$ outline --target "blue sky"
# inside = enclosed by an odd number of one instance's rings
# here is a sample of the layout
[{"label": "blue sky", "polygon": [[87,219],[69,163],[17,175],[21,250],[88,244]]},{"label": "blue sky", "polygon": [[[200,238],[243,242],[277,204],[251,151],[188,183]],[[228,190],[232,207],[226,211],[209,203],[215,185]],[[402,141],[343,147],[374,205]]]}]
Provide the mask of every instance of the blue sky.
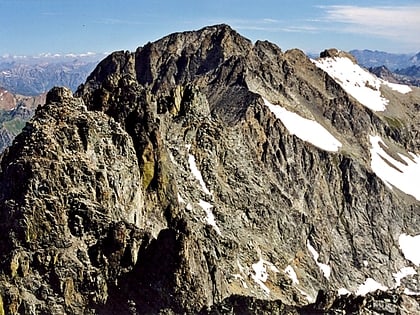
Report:
[{"label": "blue sky", "polygon": [[0,55],[34,55],[42,53],[64,53],[109,52],[117,50],[133,50],[137,47],[173,32],[198,29],[207,25],[226,23],[251,40],[266,39],[275,43],[283,49],[299,48],[307,52],[317,53],[326,48],[334,47],[345,50],[356,49],[374,49],[392,52],[420,52],[420,0],[378,1],[356,0],[352,1],[276,0],[261,1],[235,0],[177,1],[135,0],[0,0]]}]

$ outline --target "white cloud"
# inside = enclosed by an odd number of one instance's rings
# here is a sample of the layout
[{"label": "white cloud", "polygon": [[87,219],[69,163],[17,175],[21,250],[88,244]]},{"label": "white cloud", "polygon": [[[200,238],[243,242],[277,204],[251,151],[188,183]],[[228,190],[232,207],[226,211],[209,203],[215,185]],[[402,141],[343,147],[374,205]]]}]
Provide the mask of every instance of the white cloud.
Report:
[{"label": "white cloud", "polygon": [[326,16],[324,21],[329,22],[338,22],[346,25],[342,28],[336,28],[337,31],[361,34],[369,34],[380,37],[394,40],[399,42],[403,42],[420,45],[420,38],[418,35],[420,28],[420,6],[402,6],[372,7],[350,6],[322,6],[321,9],[325,10]]},{"label": "white cloud", "polygon": [[289,33],[291,32],[296,33],[314,33],[318,31],[318,29],[316,26],[310,25],[305,21],[292,21],[280,20],[272,18],[264,18],[262,19],[211,19],[206,22],[206,24],[217,24],[224,23],[228,24],[235,29],[239,31],[245,31],[243,30],[254,31],[260,31],[274,33],[284,32]]}]

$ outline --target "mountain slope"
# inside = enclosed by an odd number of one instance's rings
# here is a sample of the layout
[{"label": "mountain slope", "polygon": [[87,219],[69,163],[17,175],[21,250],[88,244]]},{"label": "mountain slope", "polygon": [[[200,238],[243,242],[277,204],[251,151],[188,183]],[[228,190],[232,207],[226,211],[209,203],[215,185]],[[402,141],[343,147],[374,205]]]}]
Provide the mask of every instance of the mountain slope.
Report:
[{"label": "mountain slope", "polygon": [[[418,312],[418,260],[409,245],[418,241],[420,208],[416,173],[419,165],[419,89],[390,84],[370,76],[343,53],[327,50],[319,60],[310,60],[299,49],[283,52],[272,43],[258,41],[254,45],[224,24],[192,32],[176,33],[139,48],[134,52],[117,52],[103,59],[74,97],[68,89],[55,89],[49,92],[47,100],[1,159],[0,196],[2,272],[0,284],[3,309],[8,313],[36,311],[87,314],[133,313],[222,314],[231,310],[235,313],[307,313],[345,310],[357,312]],[[372,97],[381,107],[373,107],[366,101]],[[351,71],[339,71],[342,63]],[[347,82],[343,75],[354,72]],[[378,289],[387,292],[369,293]]]}]

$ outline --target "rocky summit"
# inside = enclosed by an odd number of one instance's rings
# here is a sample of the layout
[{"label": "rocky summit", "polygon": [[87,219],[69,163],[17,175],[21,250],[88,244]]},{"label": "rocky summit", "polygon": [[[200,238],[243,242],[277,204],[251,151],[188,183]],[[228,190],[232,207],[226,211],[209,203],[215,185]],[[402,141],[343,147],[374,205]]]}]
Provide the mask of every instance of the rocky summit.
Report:
[{"label": "rocky summit", "polygon": [[414,314],[420,312],[420,254],[420,89],[379,79],[359,66],[349,54],[332,49],[322,53],[322,57],[312,61],[300,50],[285,51],[267,41],[250,42],[224,24],[190,32],[176,33],[139,48],[134,52],[115,52],[101,62],[74,95],[65,88],[53,88],[33,117],[1,157],[0,190],[0,314]]}]

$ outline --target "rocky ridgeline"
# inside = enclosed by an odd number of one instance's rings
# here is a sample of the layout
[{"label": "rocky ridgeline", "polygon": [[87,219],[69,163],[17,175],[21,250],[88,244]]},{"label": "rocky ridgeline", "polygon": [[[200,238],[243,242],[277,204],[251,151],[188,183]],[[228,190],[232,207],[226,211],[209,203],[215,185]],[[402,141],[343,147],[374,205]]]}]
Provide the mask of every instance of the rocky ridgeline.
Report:
[{"label": "rocky ridgeline", "polygon": [[[196,31],[173,34],[132,52],[115,52],[102,61],[75,95],[65,88],[55,88],[2,158],[0,180],[0,250],[1,255],[0,312],[11,314],[298,314],[330,313],[335,314],[412,314],[420,311],[418,297],[408,293],[420,291],[418,275],[413,273],[396,283],[394,273],[407,266],[418,272],[417,266],[405,258],[398,243],[400,234],[419,235],[420,204],[416,199],[383,182],[371,169],[369,136],[374,134],[386,139],[388,151],[420,153],[418,112],[420,100],[418,90],[402,96],[384,88],[390,103],[385,112],[375,112],[362,105],[342,89],[340,85],[298,50],[283,52],[272,43],[258,41],[254,45],[224,24]],[[336,153],[321,149],[291,133],[266,105],[271,102],[321,124],[342,144]],[[361,285],[375,279],[382,291],[362,293]]]}]

